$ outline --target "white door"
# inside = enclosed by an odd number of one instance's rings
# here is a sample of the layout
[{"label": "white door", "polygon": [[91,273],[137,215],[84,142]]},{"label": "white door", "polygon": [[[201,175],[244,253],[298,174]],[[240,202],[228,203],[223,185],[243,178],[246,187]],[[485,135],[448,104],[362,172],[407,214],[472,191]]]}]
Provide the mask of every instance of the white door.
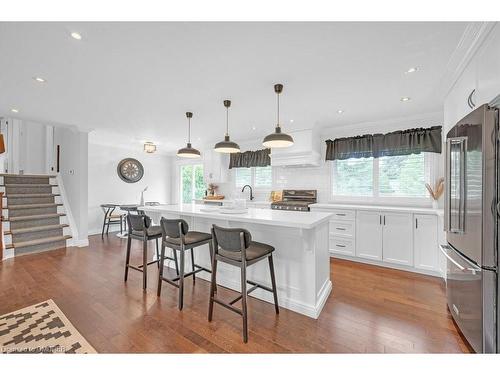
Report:
[{"label": "white door", "polygon": [[383,258],[384,262],[387,262],[412,266],[413,265],[412,238],[412,215],[408,213],[386,213],[382,212],[383,242]]},{"label": "white door", "polygon": [[375,211],[358,211],[356,215],[356,254],[358,257],[376,260],[382,260],[382,218],[380,213]]},{"label": "white door", "polygon": [[415,267],[421,269],[426,270],[437,271],[439,268],[438,260],[437,221],[437,217],[433,215],[414,215],[414,253]]}]

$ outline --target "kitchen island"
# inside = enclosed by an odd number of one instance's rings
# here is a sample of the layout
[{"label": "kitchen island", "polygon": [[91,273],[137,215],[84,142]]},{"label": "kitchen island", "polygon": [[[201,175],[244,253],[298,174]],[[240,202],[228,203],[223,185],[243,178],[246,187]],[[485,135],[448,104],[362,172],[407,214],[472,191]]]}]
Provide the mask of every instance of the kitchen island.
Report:
[{"label": "kitchen island", "polygon": [[[182,218],[189,223],[190,230],[209,232],[213,224],[225,227],[242,228],[249,230],[254,240],[266,243],[275,247],[274,258],[278,297],[280,306],[313,318],[318,317],[331,291],[329,252],[329,219],[332,214],[321,212],[303,212],[281,211],[259,208],[249,208],[247,213],[221,213],[217,210],[207,212],[204,205],[190,204],[173,205],[145,206],[141,207],[157,224],[162,216],[169,219]],[[240,274],[238,268],[222,263],[218,263],[217,284],[240,292]],[[251,266],[248,271],[248,279],[266,285],[270,285],[270,277],[267,262],[262,262]],[[209,250],[207,245],[195,251],[196,263],[207,268],[211,269]],[[273,303],[272,293],[257,289],[251,296]],[[210,273],[200,272],[197,276],[209,281]],[[190,265],[186,256],[186,269],[192,269]]]}]

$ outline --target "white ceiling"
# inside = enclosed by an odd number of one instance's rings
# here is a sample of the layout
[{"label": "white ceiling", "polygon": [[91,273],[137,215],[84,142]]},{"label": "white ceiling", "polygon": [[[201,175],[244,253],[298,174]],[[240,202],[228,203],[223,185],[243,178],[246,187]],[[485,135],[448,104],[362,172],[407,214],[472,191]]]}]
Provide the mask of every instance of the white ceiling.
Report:
[{"label": "white ceiling", "polygon": [[[75,125],[82,129],[95,129],[90,136],[93,142],[141,146],[140,142],[150,140],[158,143],[161,151],[170,152],[182,146],[187,136],[186,110],[193,111],[192,144],[197,147],[209,146],[223,137],[225,128],[224,99],[231,99],[230,136],[236,141],[264,136],[274,130],[276,104],[273,83],[284,83],[281,112],[285,130],[333,126],[442,111],[443,99],[439,85],[451,56],[464,32],[467,23],[218,23],[209,23],[0,23],[0,115],[12,117],[11,108],[19,108],[18,117],[47,122]],[[72,31],[80,32],[84,39],[78,41],[70,37]],[[404,74],[407,69],[415,66],[420,68],[415,74]],[[33,81],[36,75],[48,81],[42,84]],[[410,102],[400,102],[402,96],[412,97]],[[338,109],[346,111],[339,116]]]}]

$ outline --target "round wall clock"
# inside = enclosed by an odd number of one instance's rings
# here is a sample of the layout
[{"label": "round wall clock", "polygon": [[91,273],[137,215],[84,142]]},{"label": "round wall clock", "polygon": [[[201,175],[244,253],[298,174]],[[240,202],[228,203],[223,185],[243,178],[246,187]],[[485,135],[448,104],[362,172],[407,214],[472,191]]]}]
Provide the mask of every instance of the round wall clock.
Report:
[{"label": "round wall clock", "polygon": [[130,183],[134,183],[140,181],[144,174],[144,169],[142,164],[138,160],[131,158],[127,158],[120,161],[117,167],[117,172],[119,177],[125,182]]}]

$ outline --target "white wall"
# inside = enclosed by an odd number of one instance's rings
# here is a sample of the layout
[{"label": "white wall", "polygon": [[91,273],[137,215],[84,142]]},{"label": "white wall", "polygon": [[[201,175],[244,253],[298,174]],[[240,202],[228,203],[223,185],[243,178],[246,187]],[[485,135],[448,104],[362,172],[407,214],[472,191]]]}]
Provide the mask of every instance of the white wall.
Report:
[{"label": "white wall", "polygon": [[[140,200],[140,192],[148,185],[148,189],[144,196],[146,201],[157,201],[163,204],[168,204],[171,200],[172,157],[158,154],[148,154],[142,151],[110,146],[100,145],[90,143],[88,157],[88,218],[89,234],[101,233],[103,214],[100,205],[105,203],[124,204],[138,204]],[[122,159],[131,157],[138,160],[144,165],[144,176],[138,183],[127,183],[121,180],[117,174],[117,165]]]},{"label": "white wall", "polygon": [[88,196],[87,192],[88,156],[88,133],[79,131],[74,128],[62,127],[54,127],[54,147],[60,145],[60,155],[59,174],[64,186],[65,193],[68,205],[66,208],[70,220],[74,221],[72,244],[79,246],[86,246],[88,239],[88,223],[87,216]]}]

